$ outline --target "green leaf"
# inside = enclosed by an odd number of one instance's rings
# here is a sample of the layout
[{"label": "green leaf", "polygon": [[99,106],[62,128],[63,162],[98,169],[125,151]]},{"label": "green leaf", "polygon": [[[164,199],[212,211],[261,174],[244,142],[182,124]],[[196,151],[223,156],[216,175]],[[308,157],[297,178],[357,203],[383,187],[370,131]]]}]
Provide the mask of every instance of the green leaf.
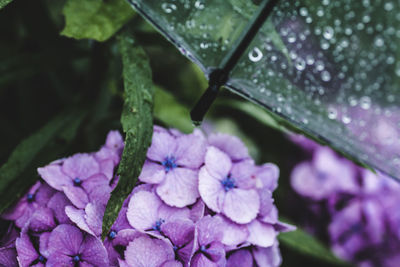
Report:
[{"label": "green leaf", "polygon": [[36,174],[36,168],[47,163],[57,157],[62,155],[65,150],[66,146],[74,137],[87,112],[79,112],[73,111],[71,112],[62,114],[56,117],[36,132],[21,142],[14,150],[9,157],[8,161],[4,165],[0,167],[0,197],[0,213],[10,205],[24,193],[38,178]]},{"label": "green leaf", "polygon": [[108,39],[122,27],[135,14],[133,10],[127,2],[123,0],[89,0],[85,1],[75,0],[68,0],[64,7],[63,12],[66,21],[66,25],[61,34],[65,36],[77,39],[94,39],[98,41],[104,41]]},{"label": "green leaf", "polygon": [[103,221],[103,230],[102,237],[104,239],[113,223],[117,217],[123,202],[131,192],[137,181],[146,157],[147,150],[151,143],[153,124],[152,112],[153,102],[153,87],[150,68],[148,59],[143,49],[125,32],[118,36],[119,48],[122,55],[125,98],[121,119],[123,130],[126,134],[125,142],[125,146],[120,164],[118,170],[119,179],[117,187],[113,191],[110,199],[107,205]]},{"label": "green leaf", "polygon": [[180,104],[173,95],[159,87],[156,87],[154,102],[154,116],[165,124],[170,127],[176,128],[185,133],[193,132],[194,127],[189,116],[190,112],[188,108]]},{"label": "green leaf", "polygon": [[349,264],[337,258],[331,251],[331,250],[326,247],[319,241],[313,237],[313,236],[298,228],[297,230],[291,232],[283,233],[279,234],[278,238],[281,244],[297,251],[302,254],[304,254],[322,261],[333,264],[339,266],[349,266]]},{"label": "green leaf", "polygon": [[0,9],[1,9],[11,2],[13,0],[0,0]]}]

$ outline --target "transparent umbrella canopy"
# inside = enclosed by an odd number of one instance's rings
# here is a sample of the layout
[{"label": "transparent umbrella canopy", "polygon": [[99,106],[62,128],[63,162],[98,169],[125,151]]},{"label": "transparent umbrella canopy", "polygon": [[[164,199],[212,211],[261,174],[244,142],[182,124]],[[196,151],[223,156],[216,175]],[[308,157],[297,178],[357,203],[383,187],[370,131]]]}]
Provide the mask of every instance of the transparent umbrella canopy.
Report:
[{"label": "transparent umbrella canopy", "polygon": [[294,0],[290,1],[278,0],[263,1],[235,0],[129,0],[133,7],[149,21],[186,56],[200,66],[210,80],[210,88],[222,85],[281,116],[305,132],[322,139],[335,148],[355,158],[396,178],[400,178],[400,1],[368,0]]}]

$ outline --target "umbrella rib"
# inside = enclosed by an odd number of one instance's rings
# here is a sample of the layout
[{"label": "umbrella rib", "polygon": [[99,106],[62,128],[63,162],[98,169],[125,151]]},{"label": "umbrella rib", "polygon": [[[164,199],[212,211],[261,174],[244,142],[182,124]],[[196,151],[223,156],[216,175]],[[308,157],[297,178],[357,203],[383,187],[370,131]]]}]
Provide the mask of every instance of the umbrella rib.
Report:
[{"label": "umbrella rib", "polygon": [[246,33],[236,42],[236,46],[232,50],[224,59],[220,67],[211,72],[209,76],[209,85],[205,92],[198,101],[190,113],[192,121],[196,125],[200,125],[206,113],[218,95],[219,89],[222,86],[226,83],[229,77],[230,73],[244,53],[264,23],[272,12],[273,8],[275,7],[279,0],[264,0],[261,7],[259,9],[259,13],[255,15],[255,19],[250,23],[244,31]]}]

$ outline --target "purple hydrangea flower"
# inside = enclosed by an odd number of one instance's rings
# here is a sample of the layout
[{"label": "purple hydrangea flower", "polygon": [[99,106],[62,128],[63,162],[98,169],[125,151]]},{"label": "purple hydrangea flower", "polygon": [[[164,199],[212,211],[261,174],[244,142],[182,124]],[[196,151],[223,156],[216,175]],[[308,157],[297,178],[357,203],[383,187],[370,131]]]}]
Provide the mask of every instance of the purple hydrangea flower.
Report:
[{"label": "purple hydrangea flower", "polygon": [[[29,220],[31,220],[32,216],[37,210],[40,207],[46,207],[47,203],[52,196],[56,192],[47,185],[48,184],[44,184],[37,182],[30,188],[27,194],[18,201],[18,203],[1,215],[3,219],[16,221],[14,222],[19,228],[23,228]],[[40,218],[37,217],[41,214],[36,214],[36,218]]]},{"label": "purple hydrangea flower", "polygon": [[140,267],[144,266],[149,267],[178,267],[183,265],[175,260],[175,256],[172,245],[164,240],[157,239],[153,239],[146,235],[141,236],[136,238],[130,242],[125,251],[125,261],[119,259],[119,263],[121,267]]},{"label": "purple hydrangea flower", "polygon": [[226,134],[219,133],[217,134],[211,134],[208,138],[208,142],[210,145],[215,147],[227,154],[231,159],[234,162],[240,161],[246,159],[250,159],[249,153],[247,148],[240,139],[235,136],[230,135]]},{"label": "purple hydrangea flower", "polygon": [[276,267],[280,266],[282,261],[277,240],[273,245],[267,248],[262,248],[254,246],[244,248],[237,250],[230,254],[228,258],[226,266],[229,267],[253,267],[256,262],[256,266],[263,267]]},{"label": "purple hydrangea flower", "polygon": [[[49,232],[42,233],[40,236],[34,236],[30,237],[26,232],[22,232],[20,237],[16,241],[16,248],[18,255],[18,261],[21,267],[36,266],[45,266],[49,255],[48,250],[48,242],[50,234]],[[33,240],[39,245],[33,244],[31,240]]]},{"label": "purple hydrangea flower", "polygon": [[220,217],[212,217],[209,215],[204,217],[196,223],[195,234],[195,248],[193,256],[191,260],[190,266],[196,267],[207,266],[223,266],[226,264],[225,251],[224,247],[221,241],[223,237],[222,221]]},{"label": "purple hydrangea flower", "polygon": [[70,201],[78,208],[85,208],[86,204],[95,201],[102,205],[106,205],[110,194],[111,189],[109,185],[109,180],[105,175],[101,173],[101,169],[100,165],[92,155],[86,154],[76,154],[62,161],[62,165],[58,164],[51,164],[37,170],[42,178],[51,186],[57,190],[63,191]]},{"label": "purple hydrangea flower", "polygon": [[72,224],[71,220],[70,220],[65,212],[65,207],[68,206],[72,205],[72,204],[69,200],[65,195],[65,194],[61,192],[57,192],[52,196],[47,205],[47,207],[51,209],[58,224]]},{"label": "purple hydrangea flower", "polygon": [[164,202],[171,206],[182,207],[195,203],[199,195],[197,187],[198,181],[198,168],[204,163],[204,155],[206,147],[206,140],[201,134],[197,132],[187,135],[182,135],[177,137],[165,131],[154,131],[152,143],[147,153],[147,160],[144,165],[139,178],[142,182],[148,183],[156,185],[156,192]]},{"label": "purple hydrangea flower", "polygon": [[52,267],[61,266],[82,266],[108,266],[109,262],[108,261],[107,252],[100,240],[93,236],[88,234],[82,233],[79,229],[74,226],[64,224],[56,227],[50,234],[48,242],[48,252],[49,254],[46,266]]},{"label": "purple hydrangea flower", "polygon": [[102,221],[105,210],[105,207],[95,203],[88,203],[84,209],[78,209],[72,206],[65,206],[65,212],[69,219],[74,223],[82,230],[97,237],[101,236],[102,228]]},{"label": "purple hydrangea flower", "polygon": [[12,223],[10,223],[7,228],[7,230],[1,238],[0,236],[0,266],[9,266],[11,267],[18,266],[16,249],[15,246],[15,241],[16,239],[19,235],[19,233]]},{"label": "purple hydrangea flower", "polygon": [[201,198],[209,208],[215,212],[222,213],[235,222],[242,224],[248,223],[257,217],[260,207],[260,198],[256,189],[256,183],[251,177],[254,166],[251,161],[242,161],[238,163],[232,163],[232,160],[223,152],[215,147],[209,146],[205,158],[205,166],[201,168],[199,175],[199,190]]},{"label": "purple hydrangea flower", "polygon": [[189,219],[190,215],[190,210],[187,208],[179,208],[171,207],[163,203],[159,197],[155,194],[151,192],[145,191],[139,191],[132,196],[130,200],[127,212],[127,218],[130,224],[133,228],[143,232],[150,232],[159,235],[161,228],[162,224],[171,221],[178,219]]},{"label": "purple hydrangea flower", "polygon": [[303,162],[297,165],[293,170],[291,176],[291,185],[298,194],[317,200],[325,199],[337,192],[346,192],[351,193],[358,190],[357,180],[355,179],[356,175],[357,167],[349,161],[343,158],[339,158],[333,151],[326,147],[321,147],[315,151],[311,162]]}]

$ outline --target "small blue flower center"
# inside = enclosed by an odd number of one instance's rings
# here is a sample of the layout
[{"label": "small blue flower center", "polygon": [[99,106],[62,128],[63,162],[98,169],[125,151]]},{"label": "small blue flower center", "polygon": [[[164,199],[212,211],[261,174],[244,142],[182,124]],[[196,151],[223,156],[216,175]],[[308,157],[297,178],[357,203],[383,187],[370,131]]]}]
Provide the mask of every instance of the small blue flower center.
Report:
[{"label": "small blue flower center", "polygon": [[202,252],[206,252],[207,250],[206,246],[205,245],[201,245],[200,250]]},{"label": "small blue flower center", "polygon": [[161,230],[161,225],[166,221],[162,219],[160,219],[153,225],[152,229],[160,232]]},{"label": "small blue flower center", "polygon": [[230,175],[225,178],[225,179],[221,181],[222,186],[223,186],[225,191],[227,192],[232,189],[235,188],[235,183],[234,179],[230,177]]},{"label": "small blue flower center", "polygon": [[112,230],[112,232],[111,230],[108,236],[110,239],[114,239],[115,238],[117,234],[116,231]]},{"label": "small blue flower center", "polygon": [[33,194],[29,194],[31,193],[27,194],[27,201],[30,203],[34,201],[35,197],[35,195]]},{"label": "small blue flower center", "polygon": [[44,263],[46,262],[46,258],[44,256],[40,255],[39,254],[38,260],[39,262]]},{"label": "small blue flower center", "polygon": [[73,261],[76,262],[76,263],[81,261],[81,259],[79,255],[76,255],[73,257]]},{"label": "small blue flower center", "polygon": [[79,178],[77,177],[73,180],[74,186],[80,186],[82,182],[83,181]]},{"label": "small blue flower center", "polygon": [[165,168],[166,172],[168,172],[173,169],[177,167],[177,164],[175,163],[176,159],[172,156],[170,157],[166,157],[164,161],[163,160],[162,164]]},{"label": "small blue flower center", "polygon": [[173,245],[173,250],[176,251],[178,250],[178,247],[175,245]]}]

